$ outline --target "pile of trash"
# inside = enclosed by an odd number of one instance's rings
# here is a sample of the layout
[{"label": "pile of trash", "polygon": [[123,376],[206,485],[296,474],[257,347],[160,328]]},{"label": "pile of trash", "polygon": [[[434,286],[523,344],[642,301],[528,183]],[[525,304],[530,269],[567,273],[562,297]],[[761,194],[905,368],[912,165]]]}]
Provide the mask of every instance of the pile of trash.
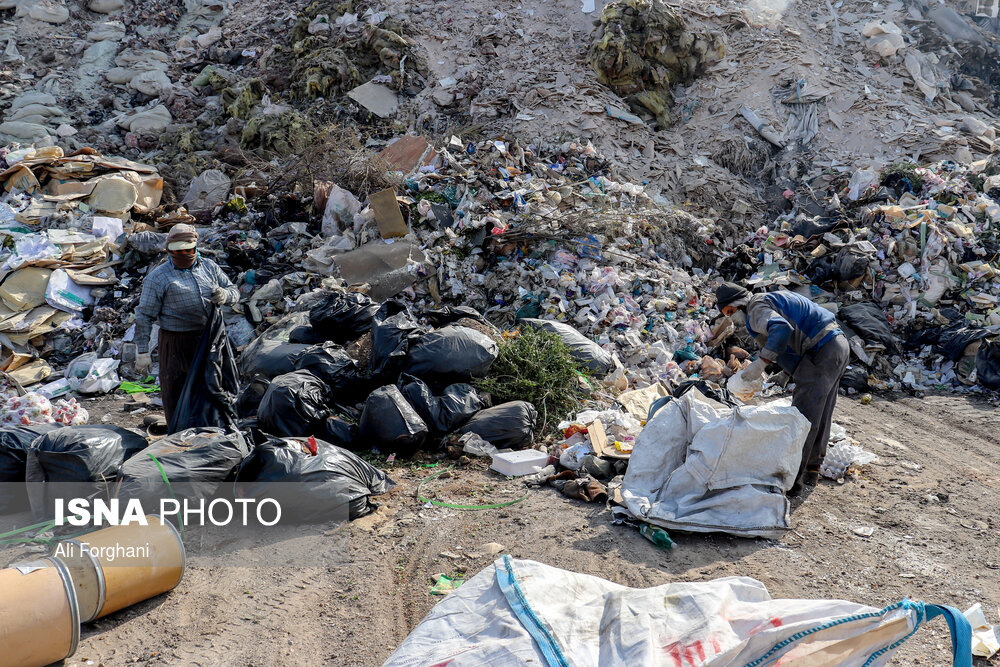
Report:
[{"label": "pile of trash", "polygon": [[1000,390],[1000,267],[995,263],[1000,242],[1000,164],[994,158],[964,165],[946,161],[924,167],[902,162],[880,170],[859,170],[850,176],[825,176],[812,184],[815,198],[811,214],[800,208],[744,237],[743,243],[728,251],[719,268],[724,279],[739,280],[757,289],[792,289],[835,313],[850,342],[853,361],[841,385],[850,391],[866,392],[876,389],[950,389],[965,391],[976,385],[991,390]]}]

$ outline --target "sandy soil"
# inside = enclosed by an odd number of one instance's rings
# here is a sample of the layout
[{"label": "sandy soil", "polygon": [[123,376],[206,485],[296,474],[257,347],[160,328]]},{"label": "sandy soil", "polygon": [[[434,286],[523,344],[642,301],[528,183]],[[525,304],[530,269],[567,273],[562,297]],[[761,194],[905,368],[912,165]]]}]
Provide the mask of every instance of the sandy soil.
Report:
[{"label": "sandy soil", "polygon": [[[68,665],[379,665],[437,601],[429,592],[432,573],[475,573],[494,560],[482,547],[496,541],[511,555],[604,577],[624,585],[643,588],[668,582],[745,575],[762,580],[775,597],[845,598],[878,606],[908,597],[965,608],[980,601],[994,618],[1000,601],[1000,540],[997,536],[1000,485],[994,472],[999,435],[995,407],[972,398],[933,394],[923,399],[910,397],[878,398],[868,406],[842,398],[836,419],[881,459],[842,486],[826,481],[793,507],[794,530],[778,541],[675,534],[676,548],[660,551],[632,529],[611,525],[605,508],[570,500],[547,488],[531,492],[524,502],[505,509],[471,512],[425,507],[414,497],[418,483],[441,467],[396,466],[391,473],[399,485],[385,497],[378,512],[350,524],[347,548],[318,529],[308,550],[286,567],[191,567],[176,590],[84,627],[79,650]],[[470,502],[494,502],[517,498],[521,487],[486,471],[480,462],[432,483],[440,497]],[[944,622],[933,621],[907,643],[893,665],[950,665],[950,643]],[[125,423],[117,398],[88,404],[99,422],[102,410]],[[315,566],[316,560],[332,554],[346,562]],[[854,534],[861,527],[875,528],[870,538]]]}]

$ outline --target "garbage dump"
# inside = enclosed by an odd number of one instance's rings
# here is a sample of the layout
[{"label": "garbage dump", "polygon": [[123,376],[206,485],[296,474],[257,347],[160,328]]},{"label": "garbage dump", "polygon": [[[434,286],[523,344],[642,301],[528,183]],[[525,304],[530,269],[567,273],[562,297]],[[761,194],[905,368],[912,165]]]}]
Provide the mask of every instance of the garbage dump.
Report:
[{"label": "garbage dump", "polygon": [[[525,7],[469,6],[444,18],[425,7],[310,3],[289,9],[213,0],[153,1],[137,13],[123,0],[7,2],[3,29],[0,148],[0,488],[0,509],[25,507],[24,481],[34,482],[30,509],[48,515],[56,482],[80,481],[95,499],[170,495],[190,484],[193,498],[231,489],[242,499],[261,498],[283,482],[293,486],[280,498],[304,524],[362,518],[383,556],[399,532],[450,516],[429,512],[511,508],[540,486],[611,513],[660,548],[711,532],[781,540],[791,526],[788,498],[809,426],[787,401],[802,385],[766,361],[739,316],[722,314],[713,292],[721,281],[737,281],[754,293],[790,289],[832,314],[852,353],[839,387],[862,404],[946,391],[996,401],[1000,387],[1000,164],[997,160],[996,8],[892,3],[877,17],[864,8],[822,2],[799,15],[757,1],[738,7],[640,0]],[[860,662],[882,663],[925,619],[954,611],[909,601],[880,610],[837,601],[773,601],[756,581],[733,578],[660,590],[719,622],[690,632],[688,617],[658,608],[624,645],[598,646],[596,621],[572,641],[562,636],[560,616],[612,603],[550,594],[549,584],[610,596],[611,583],[525,561],[501,560],[456,590],[465,569],[436,574],[434,594],[452,592],[389,660],[448,660],[460,651],[482,663],[513,651],[547,661],[583,661],[653,662],[646,639],[667,628],[669,660],[680,665],[711,644],[705,664],[822,658],[827,638]],[[391,491],[397,464],[401,487],[424,465],[441,485],[458,475],[478,475],[511,497],[463,506],[408,492],[390,496],[387,524],[371,498]],[[874,444],[833,424],[820,476],[870,490]],[[157,343],[179,332],[196,354],[170,424],[160,424],[167,360]],[[148,332],[135,316],[152,270],[175,266],[186,291]],[[484,595],[515,633],[472,646],[455,608]],[[215,266],[234,298],[194,284],[176,254]],[[42,661],[70,656],[80,627],[60,617]],[[149,427],[148,438],[93,420],[116,421],[107,405],[136,391],[128,422]],[[723,603],[742,605],[758,628],[730,627],[717,611]],[[196,228],[196,247],[169,247],[168,234],[183,224]],[[984,540],[988,522],[962,516],[963,527]],[[941,481],[930,507],[957,495]],[[425,514],[396,516],[416,495]],[[879,444],[879,462],[896,460]]]}]

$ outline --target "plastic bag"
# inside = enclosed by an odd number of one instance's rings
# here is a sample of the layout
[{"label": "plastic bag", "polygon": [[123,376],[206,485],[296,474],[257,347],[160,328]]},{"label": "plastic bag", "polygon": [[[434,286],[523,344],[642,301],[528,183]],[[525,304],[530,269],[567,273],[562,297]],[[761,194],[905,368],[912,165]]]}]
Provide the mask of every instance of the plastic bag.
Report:
[{"label": "plastic bag", "polygon": [[236,410],[238,418],[247,418],[254,417],[257,413],[261,401],[270,383],[269,379],[262,375],[256,375],[241,389],[236,402]]},{"label": "plastic bag", "polygon": [[348,293],[331,292],[309,311],[309,321],[314,330],[328,340],[341,344],[356,340],[371,328],[374,315],[380,307],[367,296],[356,292]]},{"label": "plastic bag", "polygon": [[96,353],[91,352],[79,356],[70,362],[65,372],[65,376],[69,383],[72,390],[81,393],[106,393],[111,391],[119,385],[121,381],[116,371],[120,362],[116,359],[106,358],[99,358]]},{"label": "plastic bag", "polygon": [[328,404],[330,397],[330,392],[324,383],[313,374],[307,371],[294,371],[274,378],[268,386],[258,408],[258,423],[261,429],[270,434],[284,437],[313,435],[321,430],[323,422],[329,414]]},{"label": "plastic bag", "polygon": [[384,378],[391,381],[395,379],[405,364],[409,350],[427,330],[416,322],[407,306],[399,302],[389,301],[382,305],[373,318],[372,333],[372,348],[370,364],[370,376],[374,378]]},{"label": "plastic bag", "polygon": [[68,273],[62,269],[55,269],[51,275],[45,292],[46,302],[53,307],[71,313],[81,313],[85,307],[95,304],[91,293],[91,288],[79,285],[70,279]]},{"label": "plastic bag", "polygon": [[475,433],[499,449],[509,448],[518,449],[530,446],[534,439],[533,431],[537,417],[537,411],[531,403],[523,401],[513,401],[480,411],[463,426],[458,429],[458,433]]},{"label": "plastic bag", "polygon": [[1000,390],[1000,342],[996,341],[984,341],[977,352],[976,359],[977,382],[988,389],[995,390]]},{"label": "plastic bag", "polygon": [[310,345],[320,344],[327,341],[326,337],[316,330],[310,325],[295,326],[289,333],[288,343],[294,343]]},{"label": "plastic bag", "polygon": [[39,436],[59,427],[53,424],[42,424],[30,426],[14,426],[0,429],[0,513],[4,513],[22,511],[27,508],[27,498],[25,484],[27,452],[32,442]]},{"label": "plastic bag", "polygon": [[138,498],[144,501],[175,497],[179,500],[183,498],[204,498],[212,496],[217,488],[249,453],[249,446],[240,432],[211,427],[196,427],[174,433],[157,440],[122,465],[116,496],[123,499]]},{"label": "plastic bag", "polygon": [[382,451],[406,455],[415,451],[423,445],[429,432],[427,426],[395,385],[389,385],[378,388],[371,393],[366,401],[359,426],[359,440],[367,446],[377,447]]},{"label": "plastic bag", "polygon": [[869,383],[869,374],[864,368],[853,366],[846,369],[839,383],[842,389],[853,389],[859,392],[870,392],[872,388]]},{"label": "plastic bag", "polygon": [[321,227],[321,232],[324,237],[338,236],[343,230],[352,228],[355,214],[361,211],[361,203],[351,192],[330,182],[330,187],[327,197]]},{"label": "plastic bag", "polygon": [[485,324],[489,325],[489,323],[481,313],[473,308],[468,306],[448,306],[443,308],[424,311],[423,316],[434,328],[438,328],[455,323],[462,319],[473,319]]},{"label": "plastic bag", "polygon": [[[109,497],[120,467],[131,455],[147,446],[145,438],[128,430],[117,427],[93,425],[57,428],[42,434],[31,444],[27,455],[25,476],[31,508],[36,517],[44,517],[53,515],[54,498],[91,497]],[[61,483],[51,490],[46,483]]]},{"label": "plastic bag", "polygon": [[217,427],[229,430],[236,429],[236,402],[239,389],[239,375],[232,347],[228,337],[220,307],[213,306],[207,324],[202,333],[184,384],[168,428],[168,433],[175,433],[197,427]]},{"label": "plastic bag", "polygon": [[357,425],[351,423],[337,416],[329,416],[323,423],[319,433],[322,438],[332,444],[342,447],[351,447],[357,439],[358,433]]},{"label": "plastic bag", "polygon": [[385,473],[351,452],[320,439],[314,439],[317,455],[312,455],[308,441],[292,438],[273,438],[256,447],[248,458],[244,460],[238,471],[234,489],[237,498],[275,498],[282,507],[282,515],[298,522],[319,522],[347,518],[353,520],[369,513],[378,506],[370,501],[370,496],[382,494],[394,487],[395,483]]},{"label": "plastic bag", "polygon": [[22,396],[9,396],[0,407],[0,425],[5,426],[41,424],[54,423],[53,408],[49,400],[43,396],[34,392],[29,392]]},{"label": "plastic bag", "polygon": [[595,342],[588,338],[571,326],[565,323],[548,320],[529,318],[520,320],[521,324],[543,330],[557,335],[569,349],[571,356],[597,376],[602,377],[611,371],[614,367],[614,358]]},{"label": "plastic bag", "polygon": [[848,439],[844,439],[829,448],[820,469],[820,475],[835,480],[843,478],[849,467],[866,465],[879,459],[875,454],[853,444]]},{"label": "plastic bag", "polygon": [[870,170],[859,170],[852,175],[848,185],[849,189],[848,196],[853,201],[858,200],[867,188],[878,183],[878,175],[876,171]]},{"label": "plastic bag", "polygon": [[447,383],[485,377],[496,358],[499,350],[497,343],[487,336],[470,328],[454,325],[450,325],[425,335],[415,344],[411,345],[404,368],[406,373],[431,382]]},{"label": "plastic bag", "polygon": [[467,384],[459,383],[448,386],[440,396],[434,396],[427,384],[415,377],[403,373],[400,377],[397,385],[403,395],[424,421],[432,432],[438,434],[447,434],[464,424],[475,414],[484,407],[482,400],[475,388]]},{"label": "plastic bag", "polygon": [[585,457],[593,454],[593,450],[589,443],[577,443],[563,450],[559,457],[560,464],[564,467],[571,470],[579,470],[582,466]]},{"label": "plastic bag", "polygon": [[337,344],[331,342],[327,342],[320,345],[315,345],[304,350],[294,357],[295,370],[304,370],[312,373],[326,384],[334,398],[347,393],[356,393],[361,379],[357,364],[353,358]]},{"label": "plastic bag", "polygon": [[876,304],[872,302],[855,303],[842,308],[838,312],[837,317],[846,324],[857,332],[860,337],[866,341],[881,343],[891,352],[898,352],[898,341],[892,333],[882,309]]},{"label": "plastic bag", "polygon": [[241,357],[240,367],[241,373],[244,377],[252,377],[256,375],[261,375],[270,379],[294,371],[296,358],[312,346],[298,343],[283,343],[276,341],[263,341],[244,351]]}]

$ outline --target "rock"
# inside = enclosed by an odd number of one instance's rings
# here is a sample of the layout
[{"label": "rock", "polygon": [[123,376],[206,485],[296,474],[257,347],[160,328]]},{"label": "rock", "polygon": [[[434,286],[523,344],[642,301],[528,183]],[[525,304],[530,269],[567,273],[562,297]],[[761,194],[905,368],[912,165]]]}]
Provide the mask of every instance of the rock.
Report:
[{"label": "rock", "polygon": [[71,126],[64,123],[59,125],[56,129],[56,134],[61,137],[68,137],[77,134],[77,130]]},{"label": "rock", "polygon": [[45,126],[38,124],[19,121],[9,121],[0,124],[0,134],[5,135],[14,140],[24,143],[29,143],[45,137],[49,137],[49,131]]},{"label": "rock", "polygon": [[118,120],[118,127],[137,133],[149,133],[153,134],[161,132],[172,122],[172,117],[166,106],[160,104],[150,109],[134,113]]},{"label": "rock", "polygon": [[53,0],[37,0],[29,5],[27,13],[30,18],[41,21],[54,24],[62,24],[69,20],[69,11],[67,7],[57,3]]},{"label": "rock", "polygon": [[455,103],[455,94],[448,90],[437,88],[432,94],[433,101],[438,105],[444,107],[448,107]]},{"label": "rock", "polygon": [[444,551],[439,554],[439,557],[448,559],[453,560],[457,560],[463,557],[462,556],[448,551]]},{"label": "rock", "polygon": [[87,39],[93,42],[110,41],[117,41],[121,39],[125,36],[125,27],[121,22],[115,21],[99,23],[87,34]]},{"label": "rock", "polygon": [[971,94],[965,91],[953,91],[952,98],[957,103],[967,112],[976,112],[976,105],[974,99]]},{"label": "rock", "polygon": [[172,88],[172,83],[164,71],[157,70],[143,72],[132,78],[129,82],[129,86],[142,93],[154,97],[159,97],[167,95]]},{"label": "rock", "polygon": [[498,543],[494,542],[490,542],[481,546],[480,551],[484,554],[488,556],[494,556],[504,551],[504,546]]},{"label": "rock", "polygon": [[124,8],[124,0],[90,0],[87,6],[90,10],[98,13],[109,14]]},{"label": "rock", "polygon": [[206,49],[220,41],[222,37],[222,32],[220,26],[213,26],[210,30],[196,38],[195,41],[200,48]]}]

